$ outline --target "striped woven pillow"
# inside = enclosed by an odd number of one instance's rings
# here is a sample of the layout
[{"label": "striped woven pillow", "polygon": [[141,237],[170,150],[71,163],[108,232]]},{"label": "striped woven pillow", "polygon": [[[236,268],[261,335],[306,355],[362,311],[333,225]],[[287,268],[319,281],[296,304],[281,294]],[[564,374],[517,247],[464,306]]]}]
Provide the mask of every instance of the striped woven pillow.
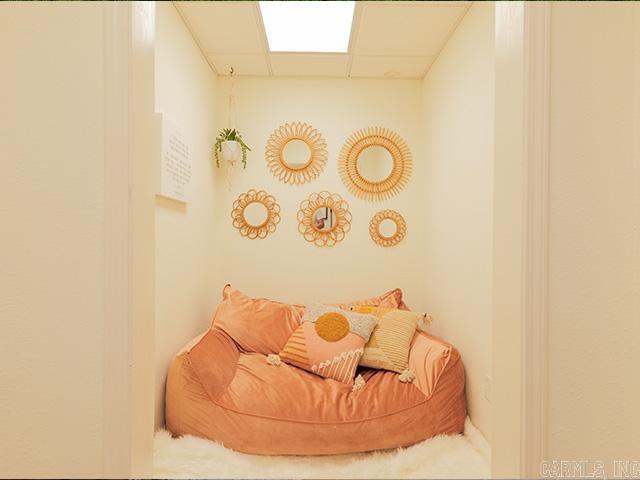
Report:
[{"label": "striped woven pillow", "polygon": [[306,309],[300,325],[293,333],[282,350],[279,354],[280,359],[285,362],[324,377],[333,379],[344,383],[351,384],[361,357],[363,353],[363,348],[376,324],[376,317],[366,314],[361,314],[319,304],[310,304]]},{"label": "striped woven pillow", "polygon": [[364,348],[364,353],[360,360],[360,365],[371,368],[384,369],[400,373],[408,368],[408,360],[411,343],[422,315],[410,311],[368,306],[355,306],[350,309],[358,313],[374,315],[378,320],[377,325]]}]

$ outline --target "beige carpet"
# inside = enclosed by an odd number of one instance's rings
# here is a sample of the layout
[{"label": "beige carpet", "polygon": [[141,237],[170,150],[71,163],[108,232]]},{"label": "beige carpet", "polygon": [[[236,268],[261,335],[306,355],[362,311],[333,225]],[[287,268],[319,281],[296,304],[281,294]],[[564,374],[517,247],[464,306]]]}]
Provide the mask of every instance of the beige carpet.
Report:
[{"label": "beige carpet", "polygon": [[467,418],[464,435],[434,437],[410,447],[370,453],[328,456],[270,456],[250,455],[236,452],[210,441],[190,436],[173,439],[166,430],[156,432],[154,448],[154,477],[159,478],[346,478],[352,479],[397,478],[484,478],[490,477],[489,460],[489,448],[485,439]]}]

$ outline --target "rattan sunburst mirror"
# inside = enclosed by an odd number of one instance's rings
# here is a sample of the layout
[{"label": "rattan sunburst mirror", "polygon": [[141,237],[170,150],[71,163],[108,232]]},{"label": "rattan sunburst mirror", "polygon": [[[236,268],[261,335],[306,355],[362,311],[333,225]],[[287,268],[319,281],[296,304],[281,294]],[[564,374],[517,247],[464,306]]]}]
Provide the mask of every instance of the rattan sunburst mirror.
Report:
[{"label": "rattan sunburst mirror", "polygon": [[390,247],[396,245],[402,241],[406,235],[407,228],[406,223],[401,214],[393,210],[382,210],[374,215],[369,224],[369,232],[372,239],[376,244],[385,247]]},{"label": "rattan sunburst mirror", "polygon": [[345,235],[350,229],[351,216],[348,203],[337,194],[323,191],[318,193],[314,193],[301,203],[297,216],[299,223],[298,228],[306,240],[320,247],[331,246],[344,239]]},{"label": "rattan sunburst mirror", "polygon": [[240,234],[251,239],[262,239],[276,230],[276,226],[280,221],[280,207],[273,196],[262,190],[258,191],[252,189],[242,194],[234,202],[231,214],[233,226],[239,230]]},{"label": "rattan sunburst mirror", "polygon": [[273,132],[268,141],[265,150],[265,157],[268,167],[276,178],[290,184],[301,184],[312,181],[323,171],[327,161],[327,146],[326,141],[320,132],[310,125],[301,122],[283,124]]},{"label": "rattan sunburst mirror", "polygon": [[389,129],[381,127],[371,127],[354,132],[345,142],[339,156],[338,168],[341,179],[347,188],[355,195],[366,200],[373,201],[385,200],[399,193],[409,180],[412,169],[412,156],[409,148],[402,138],[395,132]]}]

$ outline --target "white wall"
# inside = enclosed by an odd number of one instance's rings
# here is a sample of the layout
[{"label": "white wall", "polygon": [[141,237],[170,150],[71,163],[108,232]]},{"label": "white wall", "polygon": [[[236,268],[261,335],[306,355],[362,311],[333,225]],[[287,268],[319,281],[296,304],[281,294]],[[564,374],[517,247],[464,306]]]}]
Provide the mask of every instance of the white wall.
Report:
[{"label": "white wall", "polygon": [[459,347],[465,364],[467,394],[469,413],[475,425],[489,438],[491,433],[491,405],[484,395],[485,374],[491,375],[492,321],[493,206],[494,70],[494,4],[479,2],[471,7],[425,78],[423,84],[421,139],[425,145],[421,157],[424,164],[424,175],[421,180],[421,213],[426,223],[426,232],[421,255],[424,271],[422,293],[434,318],[433,331]]},{"label": "white wall", "polygon": [[640,416],[637,409],[640,402],[640,236],[640,5],[635,2],[575,4],[552,2],[551,63],[550,224],[549,397],[547,452],[549,458],[604,460],[611,469],[611,459],[637,459],[640,455]]},{"label": "white wall", "polygon": [[192,203],[186,205],[161,197],[156,198],[156,362],[156,427],[161,426],[164,418],[164,397],[166,373],[170,360],[182,345],[205,329],[220,298],[221,284],[216,256],[221,247],[215,227],[214,220],[220,209],[226,214],[226,205],[220,205],[213,199],[218,175],[210,158],[210,152],[217,130],[214,120],[217,80],[201,53],[172,3],[158,2],[156,8],[156,110],[168,115],[184,128],[193,141],[192,190]]},{"label": "white wall", "polygon": [[[418,311],[431,305],[425,300],[421,286],[429,272],[422,267],[422,207],[419,199],[424,189],[425,166],[421,153],[420,110],[420,80],[410,80],[303,78],[243,78],[236,79],[237,125],[252,150],[248,155],[248,168],[237,173],[232,191],[218,190],[215,202],[221,206],[216,235],[221,254],[220,268],[223,280],[253,296],[262,296],[289,302],[340,301],[375,295],[396,287],[403,287],[408,304]],[[338,154],[346,138],[356,130],[377,124],[397,131],[406,141],[413,153],[415,169],[407,187],[397,196],[387,201],[373,203],[359,199],[350,194],[340,179],[337,169]],[[286,184],[274,178],[266,166],[264,151],[268,138],[282,123],[295,121],[307,122],[322,133],[328,144],[328,161],[324,171],[317,179],[301,186]],[[350,233],[333,248],[319,248],[306,241],[298,231],[297,212],[300,204],[311,193],[324,190],[337,193],[348,201],[353,218]],[[251,240],[241,236],[231,223],[231,206],[237,195],[252,189],[263,189],[275,196],[281,208],[281,221],[275,233],[262,240]],[[368,232],[369,221],[377,211],[388,208],[398,210],[406,219],[408,231],[405,241],[393,248],[383,248],[373,243]],[[218,99],[219,126],[227,125],[229,78],[219,79],[221,86]]]},{"label": "white wall", "polygon": [[2,223],[0,270],[0,318],[3,326],[0,341],[0,407],[2,422],[0,437],[0,474],[7,478],[36,477],[102,477],[103,436],[104,216],[105,207],[104,188],[104,7],[89,3],[35,4],[4,3],[0,5],[0,57],[4,63],[0,80],[0,150],[2,154],[2,187],[0,191],[0,216]]}]

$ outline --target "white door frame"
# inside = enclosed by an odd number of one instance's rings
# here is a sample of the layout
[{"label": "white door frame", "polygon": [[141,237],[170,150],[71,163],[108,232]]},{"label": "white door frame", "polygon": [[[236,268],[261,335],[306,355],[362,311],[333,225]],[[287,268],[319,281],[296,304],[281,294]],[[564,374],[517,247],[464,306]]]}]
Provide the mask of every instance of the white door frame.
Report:
[{"label": "white door frame", "polygon": [[540,462],[545,458],[547,385],[548,260],[549,190],[549,88],[550,66],[550,5],[546,2],[496,2],[496,140],[494,211],[495,222],[494,235],[494,303],[493,346],[494,390],[492,446],[492,473],[495,478],[539,477]]},{"label": "white door frame", "polygon": [[[545,457],[547,378],[546,354],[547,342],[549,142],[549,71],[550,5],[546,2],[496,2],[496,149],[494,187],[494,260],[493,385],[492,473],[494,477],[539,477],[539,463]],[[105,3],[105,109],[105,195],[106,213],[104,391],[104,477],[146,477],[151,475],[153,431],[154,255],[154,157],[158,143],[153,130],[153,48],[155,33],[153,2]]]},{"label": "white door frame", "polygon": [[525,51],[524,77],[525,81],[524,157],[527,168],[525,172],[525,242],[524,257],[525,267],[524,288],[523,383],[523,410],[522,461],[521,476],[537,478],[540,474],[540,463],[545,458],[547,390],[548,306],[549,263],[548,258],[549,240],[549,129],[551,5],[547,2],[526,2],[525,7],[524,41]]},{"label": "white door frame", "polygon": [[132,420],[131,395],[131,371],[130,260],[130,201],[129,197],[130,179],[129,150],[129,56],[131,12],[123,2],[103,3],[105,59],[104,97],[105,125],[104,139],[105,145],[104,167],[105,211],[104,240],[105,249],[104,270],[105,308],[103,366],[104,377],[103,386],[103,461],[102,470],[104,478],[123,478],[129,475],[131,467],[131,442],[130,427]]},{"label": "white door frame", "polygon": [[156,177],[154,168],[159,148],[158,133],[154,113],[155,2],[103,2],[105,59],[105,232],[105,272],[104,283],[105,293],[103,413],[103,478],[149,478],[152,474],[154,419],[154,374],[153,369],[155,314],[155,215],[154,198]]}]

